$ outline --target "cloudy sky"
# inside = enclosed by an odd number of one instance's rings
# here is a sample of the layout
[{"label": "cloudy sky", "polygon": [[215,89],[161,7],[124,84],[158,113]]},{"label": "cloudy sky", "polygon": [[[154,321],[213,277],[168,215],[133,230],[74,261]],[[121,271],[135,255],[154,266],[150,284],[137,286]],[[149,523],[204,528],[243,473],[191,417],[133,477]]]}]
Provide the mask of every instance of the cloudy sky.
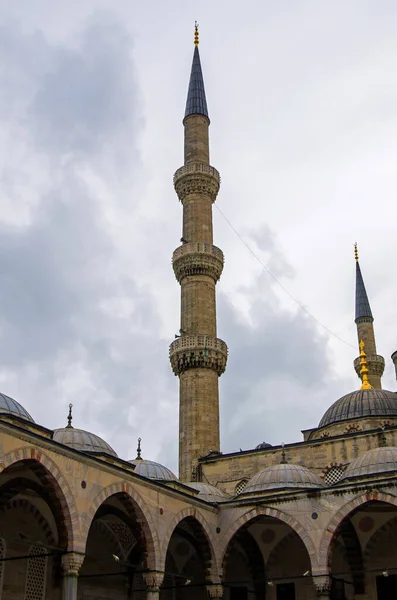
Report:
[{"label": "cloudy sky", "polygon": [[220,381],[223,451],[246,450],[265,440],[274,444],[301,440],[301,429],[315,426],[327,407],[359,384],[351,364],[357,354],[354,319],[354,242],[358,241],[362,268],[375,317],[378,351],[386,358],[385,388],[396,389],[390,355],[397,347],[396,209],[397,175],[397,6],[395,0],[309,1],[203,1],[71,0],[64,4],[50,0],[0,0],[0,278],[2,288],[0,318],[0,390],[20,401],[40,424],[53,428],[65,426],[68,402],[74,405],[74,425],[102,435],[123,458],[135,458],[137,436],[143,437],[143,455],[177,469],[178,382],[169,368],[168,347],[179,327],[179,290],[169,259],[181,236],[182,209],[172,188],[172,174],[183,162],[183,115],[193,49],[193,23],[200,23],[200,49],[211,121],[211,163],[222,172],[222,185],[214,215],[215,243],[225,252],[226,266],[218,290],[218,335],[229,344],[229,368]]}]

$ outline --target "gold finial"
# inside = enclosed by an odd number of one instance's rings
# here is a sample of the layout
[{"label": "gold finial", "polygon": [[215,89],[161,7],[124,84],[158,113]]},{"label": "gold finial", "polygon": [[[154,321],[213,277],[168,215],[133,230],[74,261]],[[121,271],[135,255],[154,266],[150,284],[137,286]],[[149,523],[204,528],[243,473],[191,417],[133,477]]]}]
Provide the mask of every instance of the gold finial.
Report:
[{"label": "gold finial", "polygon": [[368,380],[368,373],[369,373],[367,360],[366,359],[366,354],[364,350],[365,346],[364,342],[362,339],[359,344],[360,352],[360,366],[361,364],[360,374],[362,381],[362,385],[360,389],[363,390],[373,389]]},{"label": "gold finial", "polygon": [[197,48],[199,44],[199,38],[198,25],[197,21],[195,21],[195,25],[194,40],[194,44]]},{"label": "gold finial", "polygon": [[359,260],[358,251],[357,243],[355,243],[354,246],[354,253],[356,262],[360,261]]}]

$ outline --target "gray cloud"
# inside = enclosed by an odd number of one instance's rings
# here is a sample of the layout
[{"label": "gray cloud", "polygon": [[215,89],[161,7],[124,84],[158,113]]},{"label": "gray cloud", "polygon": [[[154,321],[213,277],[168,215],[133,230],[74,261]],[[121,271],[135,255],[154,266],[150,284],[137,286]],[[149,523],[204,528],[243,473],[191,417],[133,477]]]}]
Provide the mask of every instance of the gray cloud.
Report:
[{"label": "gray cloud", "polygon": [[[153,297],[133,277],[119,268],[122,258],[102,201],[97,199],[90,179],[95,175],[107,192],[105,201],[117,208],[118,197],[114,197],[112,186],[117,175],[117,193],[123,195],[122,185],[130,186],[132,173],[139,169],[139,135],[142,125],[142,114],[139,108],[139,90],[135,81],[130,38],[125,28],[110,15],[97,13],[86,25],[71,47],[50,45],[40,36],[42,45],[46,45],[46,60],[36,74],[25,107],[20,98],[23,88],[19,80],[30,67],[26,54],[38,35],[28,38],[15,29],[13,45],[7,29],[7,44],[23,49],[13,91],[20,106],[16,127],[22,122],[26,152],[30,152],[31,162],[20,169],[10,161],[6,166],[8,184],[2,193],[12,192],[24,175],[29,179],[29,170],[40,169],[45,173],[36,206],[31,206],[28,223],[12,224],[3,223],[0,228],[0,269],[3,289],[0,322],[3,342],[0,347],[0,357],[4,378],[18,392],[17,396],[31,411],[38,421],[51,426],[60,426],[61,407],[71,400],[75,405],[75,424],[117,439],[118,449],[126,456],[147,416],[155,414],[167,384],[168,368],[165,345],[158,341],[159,322]],[[157,374],[156,380],[148,384],[154,369]],[[131,212],[137,208],[138,202],[132,202]]]},{"label": "gray cloud", "polygon": [[[219,329],[230,349],[227,371],[221,380],[222,417],[224,447],[226,451],[252,448],[264,440],[274,444],[300,440],[300,429],[314,427],[327,407],[340,396],[347,382],[340,378],[336,381],[331,359],[328,336],[319,332],[318,327],[312,319],[296,305],[293,311],[283,307],[279,297],[279,289],[275,280],[263,270],[253,283],[238,290],[246,299],[248,308],[244,318],[222,292],[219,299]],[[268,227],[262,227],[250,235],[264,255],[263,263],[270,267],[273,274],[289,282],[295,273],[278,247],[276,236]],[[291,419],[291,410],[295,416]]]}]

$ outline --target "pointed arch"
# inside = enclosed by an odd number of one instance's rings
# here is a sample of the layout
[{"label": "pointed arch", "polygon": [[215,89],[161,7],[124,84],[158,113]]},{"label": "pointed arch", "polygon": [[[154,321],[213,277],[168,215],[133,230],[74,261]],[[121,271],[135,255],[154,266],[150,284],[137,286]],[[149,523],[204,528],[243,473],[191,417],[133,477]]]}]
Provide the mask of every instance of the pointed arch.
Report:
[{"label": "pointed arch", "polygon": [[314,543],[311,537],[304,527],[296,520],[292,516],[270,507],[256,507],[249,510],[238,518],[226,531],[222,537],[220,542],[219,553],[219,558],[220,564],[223,564],[224,557],[227,551],[228,546],[233,537],[240,528],[247,524],[252,520],[262,516],[272,517],[286,524],[299,536],[307,550],[311,564],[315,563],[316,551]]},{"label": "pointed arch", "polygon": [[44,487],[54,494],[56,502],[59,504],[66,532],[67,539],[63,541],[65,546],[70,550],[76,550],[79,543],[80,535],[80,523],[79,516],[74,496],[68,483],[61,470],[55,462],[41,449],[31,446],[25,446],[12,451],[2,456],[0,463],[1,473],[18,462],[24,463],[27,467],[36,465],[35,473],[38,478]]},{"label": "pointed arch", "polygon": [[137,491],[129,484],[123,481],[105,487],[91,502],[89,511],[83,516],[81,529],[82,535],[82,552],[84,552],[87,542],[89,530],[93,521],[97,511],[106,500],[113,496],[122,494],[126,495],[131,502],[133,508],[136,512],[137,519],[144,535],[147,554],[148,568],[151,570],[158,570],[159,558],[158,545],[159,547],[157,529],[155,523],[147,505]]},{"label": "pointed arch", "polygon": [[330,520],[324,532],[319,546],[318,557],[318,562],[317,566],[319,571],[324,570],[325,573],[328,568],[329,558],[331,545],[335,535],[335,533],[342,522],[351,512],[363,505],[371,501],[375,501],[384,502],[397,507],[397,497],[387,494],[375,491],[371,491],[364,494],[359,495],[345,503],[333,516]]},{"label": "pointed arch", "polygon": [[169,525],[163,540],[160,553],[161,559],[161,569],[165,570],[165,564],[168,547],[173,533],[178,525],[184,520],[188,518],[196,521],[200,526],[200,530],[197,528],[198,538],[200,535],[203,538],[202,543],[206,544],[209,550],[211,567],[211,575],[214,577],[218,577],[219,570],[216,558],[216,554],[214,550],[216,546],[216,542],[210,526],[200,511],[193,507],[187,507],[176,514]]}]

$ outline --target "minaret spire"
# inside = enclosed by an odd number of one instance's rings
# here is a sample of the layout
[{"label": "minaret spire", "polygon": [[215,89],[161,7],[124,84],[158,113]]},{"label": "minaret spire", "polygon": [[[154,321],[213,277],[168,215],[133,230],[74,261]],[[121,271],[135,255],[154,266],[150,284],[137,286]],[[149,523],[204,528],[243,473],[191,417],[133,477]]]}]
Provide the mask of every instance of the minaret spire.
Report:
[{"label": "minaret spire", "polygon": [[354,244],[354,252],[356,264],[356,281],[355,304],[355,321],[357,328],[360,356],[354,360],[354,364],[357,375],[361,378],[361,369],[362,365],[361,358],[361,342],[365,344],[366,352],[366,365],[368,368],[368,382],[371,387],[381,389],[381,378],[383,374],[385,364],[383,356],[377,355],[373,322],[374,320],[360,268],[357,244]]},{"label": "minaret spire", "polygon": [[192,481],[197,471],[198,459],[212,451],[220,451],[218,378],[225,370],[227,358],[227,345],[217,335],[215,286],[222,273],[224,259],[222,251],[213,244],[212,205],[216,198],[220,184],[220,176],[217,170],[209,164],[209,120],[198,46],[198,27],[197,22],[195,26],[194,51],[185,114],[183,122],[185,135],[184,150],[184,165],[174,174],[174,187],[183,207],[183,221],[182,244],[173,252],[173,269],[176,277],[181,286],[181,316],[180,333],[170,347],[170,360],[174,374],[180,378],[179,451],[179,476],[182,481]]},{"label": "minaret spire", "polygon": [[195,26],[194,51],[190,78],[185,112],[185,116],[201,114],[209,118],[205,92],[204,82],[202,72],[199,51],[198,47],[199,43],[198,25],[196,21]]}]

